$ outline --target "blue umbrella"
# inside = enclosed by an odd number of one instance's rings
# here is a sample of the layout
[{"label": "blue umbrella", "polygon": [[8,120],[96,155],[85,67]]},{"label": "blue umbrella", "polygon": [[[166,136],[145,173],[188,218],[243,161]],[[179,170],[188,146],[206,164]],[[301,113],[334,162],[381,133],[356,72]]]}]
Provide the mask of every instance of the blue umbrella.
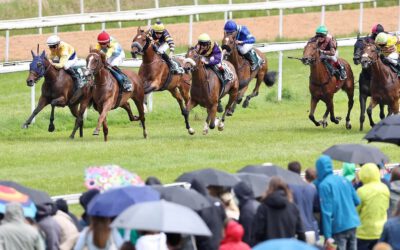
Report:
[{"label": "blue umbrella", "polygon": [[128,186],[124,187],[112,189],[98,195],[89,203],[88,208],[87,214],[91,216],[114,217],[120,214],[124,210],[128,207],[134,204],[142,202],[159,200],[160,196],[158,192],[150,187],[146,186]]},{"label": "blue umbrella", "polygon": [[254,250],[319,250],[315,247],[307,244],[301,241],[295,239],[291,239],[285,238],[287,239],[279,239],[269,240],[261,243],[252,248]]}]

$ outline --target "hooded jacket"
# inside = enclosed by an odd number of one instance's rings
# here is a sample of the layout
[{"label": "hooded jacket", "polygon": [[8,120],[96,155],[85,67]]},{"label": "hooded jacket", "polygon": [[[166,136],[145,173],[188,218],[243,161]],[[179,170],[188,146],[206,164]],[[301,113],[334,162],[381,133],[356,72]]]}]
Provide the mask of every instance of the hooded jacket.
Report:
[{"label": "hooded jacket", "polygon": [[387,219],[387,210],[389,207],[389,202],[390,192],[386,185],[381,182],[379,170],[377,166],[371,162],[362,167],[359,173],[360,179],[363,183],[363,186],[358,189],[357,193],[360,198],[361,202],[357,208],[361,221],[361,225],[357,229],[356,237],[365,240],[372,240],[379,239],[383,229],[384,224]]},{"label": "hooded jacket", "polygon": [[397,204],[400,200],[400,180],[398,180],[390,183],[390,202],[389,213],[388,213],[390,218],[391,217],[393,212],[395,211]]},{"label": "hooded jacket", "polygon": [[332,161],[330,157],[326,155],[322,155],[316,162],[317,176],[316,184],[320,199],[321,213],[322,227],[325,238],[332,238],[332,235],[338,233],[355,228],[361,224],[355,207],[360,204],[360,200],[350,182],[342,176],[333,175],[333,170]]},{"label": "hooded jacket", "polygon": [[219,250],[250,250],[251,248],[246,243],[242,242],[242,238],[244,234],[244,230],[242,226],[240,224],[233,220],[232,220],[227,223],[225,230],[225,236],[221,243]]}]

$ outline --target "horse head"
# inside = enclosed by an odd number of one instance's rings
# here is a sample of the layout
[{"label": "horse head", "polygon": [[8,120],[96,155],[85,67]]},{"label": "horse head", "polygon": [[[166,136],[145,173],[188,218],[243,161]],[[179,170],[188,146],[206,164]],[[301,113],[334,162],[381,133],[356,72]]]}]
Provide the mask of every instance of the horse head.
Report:
[{"label": "horse head", "polygon": [[86,59],[86,69],[84,73],[85,77],[92,76],[98,73],[106,64],[106,57],[104,53],[98,50],[92,49],[90,49],[90,53],[88,55]]},{"label": "horse head", "polygon": [[236,47],[236,41],[235,36],[236,38],[236,32],[232,33],[229,33],[225,32],[224,35],[222,42],[222,46],[221,46],[224,51],[224,55],[225,54],[229,56],[231,53]]},{"label": "horse head", "polygon": [[135,36],[132,41],[131,48],[131,53],[133,57],[136,57],[137,54],[143,54],[144,52],[152,42],[152,39],[150,35],[150,30],[146,31],[138,27],[137,32],[137,33]]},{"label": "horse head", "polygon": [[357,65],[361,63],[361,57],[363,49],[365,46],[365,45],[370,43],[370,41],[368,37],[361,37],[357,36],[357,40],[355,44],[354,43],[353,60],[354,64]]},{"label": "horse head", "polygon": [[29,73],[28,77],[26,81],[28,86],[32,87],[41,77],[43,77],[47,70],[45,64],[45,51],[44,51],[39,55],[35,55],[33,51],[31,50],[32,57],[33,57],[32,61],[29,66]]},{"label": "horse head", "polygon": [[316,41],[309,41],[304,48],[302,60],[302,63],[305,65],[310,65],[319,60],[319,52]]},{"label": "horse head", "polygon": [[193,71],[196,67],[196,66],[204,64],[200,59],[201,57],[199,53],[198,52],[199,47],[190,47],[187,52],[184,59],[183,63],[185,71]]},{"label": "horse head", "polygon": [[366,43],[362,51],[361,62],[362,68],[366,69],[367,68],[378,60],[379,50],[376,46],[375,44],[369,43],[367,45]]}]

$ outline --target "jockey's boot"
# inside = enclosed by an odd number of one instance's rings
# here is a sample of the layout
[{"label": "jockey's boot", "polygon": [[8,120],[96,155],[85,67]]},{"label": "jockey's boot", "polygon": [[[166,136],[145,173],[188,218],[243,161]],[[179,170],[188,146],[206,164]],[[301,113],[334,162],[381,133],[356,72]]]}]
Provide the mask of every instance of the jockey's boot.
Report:
[{"label": "jockey's boot", "polygon": [[171,73],[176,74],[182,74],[184,73],[184,69],[181,67],[169,57],[166,53],[162,53],[161,55],[162,59],[166,62],[168,66],[171,71]]},{"label": "jockey's boot", "polygon": [[70,103],[72,103],[72,104],[79,100],[83,93],[82,89],[83,85],[82,80],[78,72],[76,71],[71,67],[66,70],[66,71],[72,78],[74,82],[75,90],[73,95],[71,99],[70,98]]},{"label": "jockey's boot", "polygon": [[212,67],[213,71],[217,74],[218,77],[221,81],[222,86],[225,86],[227,83],[228,82],[226,77],[225,76],[225,71],[222,65],[221,66],[215,65],[216,66]]},{"label": "jockey's boot", "polygon": [[250,62],[251,66],[251,71],[255,71],[258,67],[259,66],[258,57],[254,49],[252,49],[245,54],[244,55],[245,58]]},{"label": "jockey's boot", "polygon": [[344,65],[343,65],[339,62],[336,64],[338,65],[339,75],[340,80],[345,80],[347,77],[347,73],[345,68]]},{"label": "jockey's boot", "polygon": [[131,82],[125,74],[116,66],[111,66],[113,67],[109,67],[109,69],[112,75],[114,76],[117,81],[119,85],[123,90],[125,92],[129,92],[133,91],[133,87]]}]

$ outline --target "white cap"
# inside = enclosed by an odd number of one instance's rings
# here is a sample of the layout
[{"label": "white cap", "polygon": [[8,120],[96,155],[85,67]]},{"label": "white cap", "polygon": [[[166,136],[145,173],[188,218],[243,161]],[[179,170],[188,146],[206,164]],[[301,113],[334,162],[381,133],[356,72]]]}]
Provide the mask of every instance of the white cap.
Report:
[{"label": "white cap", "polygon": [[54,35],[50,36],[47,40],[47,45],[51,46],[52,45],[56,45],[60,43],[60,39],[57,35]]}]

